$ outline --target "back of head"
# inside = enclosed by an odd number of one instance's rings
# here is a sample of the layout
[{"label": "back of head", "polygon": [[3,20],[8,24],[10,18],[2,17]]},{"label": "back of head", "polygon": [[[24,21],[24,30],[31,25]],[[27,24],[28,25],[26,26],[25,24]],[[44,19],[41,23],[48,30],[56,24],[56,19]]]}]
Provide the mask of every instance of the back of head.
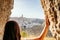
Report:
[{"label": "back of head", "polygon": [[20,30],[18,24],[14,21],[10,21],[6,23],[5,28],[3,39],[4,40],[20,40],[20,36],[21,38],[20,34]]}]

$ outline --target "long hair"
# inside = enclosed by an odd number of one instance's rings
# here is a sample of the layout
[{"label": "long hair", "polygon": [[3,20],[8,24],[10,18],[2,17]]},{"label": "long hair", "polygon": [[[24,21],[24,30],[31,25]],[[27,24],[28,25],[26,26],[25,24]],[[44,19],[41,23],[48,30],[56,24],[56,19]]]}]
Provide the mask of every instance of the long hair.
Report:
[{"label": "long hair", "polygon": [[3,40],[20,40],[21,36],[20,33],[19,24],[18,26],[17,22],[13,21],[8,21],[5,26],[4,37],[3,35]]}]

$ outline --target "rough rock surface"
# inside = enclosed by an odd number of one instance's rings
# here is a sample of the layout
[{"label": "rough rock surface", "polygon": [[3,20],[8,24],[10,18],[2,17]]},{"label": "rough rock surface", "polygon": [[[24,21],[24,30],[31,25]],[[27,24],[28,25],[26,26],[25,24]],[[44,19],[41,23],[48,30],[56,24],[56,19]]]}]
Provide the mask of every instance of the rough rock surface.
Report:
[{"label": "rough rock surface", "polygon": [[45,16],[48,16],[49,22],[50,25],[49,25],[51,33],[52,33],[53,37],[57,38],[56,39],[56,40],[60,40],[60,0],[41,0],[42,6],[44,10],[45,14]]},{"label": "rough rock surface", "polygon": [[11,9],[13,8],[13,0],[0,0],[0,40],[3,40],[3,37],[5,24],[8,20],[11,13]]}]

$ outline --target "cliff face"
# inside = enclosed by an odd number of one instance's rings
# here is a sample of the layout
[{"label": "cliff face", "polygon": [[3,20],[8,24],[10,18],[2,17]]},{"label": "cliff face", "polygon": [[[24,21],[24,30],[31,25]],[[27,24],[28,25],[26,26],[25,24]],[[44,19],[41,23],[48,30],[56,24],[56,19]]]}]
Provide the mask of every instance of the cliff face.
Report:
[{"label": "cliff face", "polygon": [[45,16],[48,16],[49,22],[49,27],[51,32],[54,38],[55,36],[56,40],[60,40],[60,0],[41,0],[41,2],[43,9],[45,13]]},{"label": "cliff face", "polygon": [[13,8],[13,0],[0,0],[0,40],[3,40],[3,37],[5,24],[7,21],[11,13],[11,9]]}]

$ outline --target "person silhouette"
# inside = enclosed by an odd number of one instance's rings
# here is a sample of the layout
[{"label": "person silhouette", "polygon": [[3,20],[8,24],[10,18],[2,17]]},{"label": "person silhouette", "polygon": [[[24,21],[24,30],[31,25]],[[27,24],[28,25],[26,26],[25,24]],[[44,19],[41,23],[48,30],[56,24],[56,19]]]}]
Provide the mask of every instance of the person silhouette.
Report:
[{"label": "person silhouette", "polygon": [[21,40],[21,38],[19,26],[17,23],[18,22],[12,21],[8,21],[5,26],[4,35],[3,36],[3,40]]}]

